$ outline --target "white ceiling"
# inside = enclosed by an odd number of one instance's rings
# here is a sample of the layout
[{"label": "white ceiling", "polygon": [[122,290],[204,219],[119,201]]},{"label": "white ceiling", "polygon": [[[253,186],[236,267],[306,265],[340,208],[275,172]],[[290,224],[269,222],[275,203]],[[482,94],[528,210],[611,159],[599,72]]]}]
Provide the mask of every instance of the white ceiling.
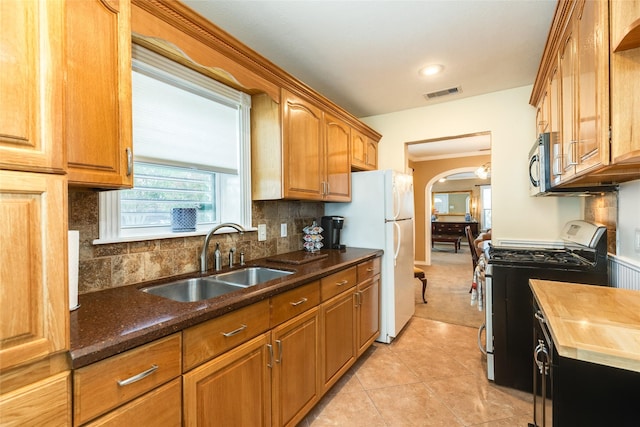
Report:
[{"label": "white ceiling", "polygon": [[[379,1],[357,0],[324,1],[302,0],[294,1],[182,0],[190,7],[245,44],[357,117],[377,115],[533,84],[556,5],[556,0],[430,0],[414,1],[392,0]],[[444,65],[444,73],[429,78],[418,75],[419,68],[432,63]],[[461,87],[461,93],[428,100],[422,95],[453,87]]]}]

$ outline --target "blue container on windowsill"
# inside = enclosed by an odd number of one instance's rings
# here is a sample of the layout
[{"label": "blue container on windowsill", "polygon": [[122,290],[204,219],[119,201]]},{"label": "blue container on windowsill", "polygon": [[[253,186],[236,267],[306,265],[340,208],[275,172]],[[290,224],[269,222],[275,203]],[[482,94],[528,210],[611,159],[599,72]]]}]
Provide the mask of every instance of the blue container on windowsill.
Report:
[{"label": "blue container on windowsill", "polygon": [[171,215],[171,224],[173,232],[187,232],[196,230],[196,225],[197,213],[196,208],[172,208]]}]

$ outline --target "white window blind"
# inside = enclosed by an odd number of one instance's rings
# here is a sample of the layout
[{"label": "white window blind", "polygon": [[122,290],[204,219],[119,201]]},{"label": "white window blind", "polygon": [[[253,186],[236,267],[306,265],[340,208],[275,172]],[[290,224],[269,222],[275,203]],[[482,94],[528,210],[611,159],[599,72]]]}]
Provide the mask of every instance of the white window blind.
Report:
[{"label": "white window blind", "polygon": [[166,164],[189,165],[225,173],[238,173],[239,155],[238,139],[241,132],[241,106],[249,101],[247,95],[219,83],[196,72],[136,46],[134,52],[132,80],[134,153],[138,161],[162,161]]}]

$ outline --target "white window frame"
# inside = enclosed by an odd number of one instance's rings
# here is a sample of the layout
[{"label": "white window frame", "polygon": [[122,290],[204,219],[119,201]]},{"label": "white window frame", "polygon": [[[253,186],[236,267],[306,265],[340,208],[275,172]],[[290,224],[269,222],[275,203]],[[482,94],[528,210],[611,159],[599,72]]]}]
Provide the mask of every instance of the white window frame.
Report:
[{"label": "white window frame", "polygon": [[[196,86],[200,85],[206,88],[209,93],[214,92],[222,103],[238,105],[241,111],[240,129],[238,130],[239,146],[238,173],[241,177],[240,192],[241,203],[240,218],[232,219],[248,230],[252,230],[251,172],[250,119],[251,97],[245,93],[238,91],[140,46],[132,44],[132,67],[136,70],[142,70],[146,73],[162,73],[165,80],[174,76],[182,81],[187,80]],[[169,228],[156,229],[149,227],[149,233],[130,235],[121,235],[120,218],[120,191],[106,191],[99,194],[99,238],[94,240],[93,244],[101,244],[121,242],[151,240],[205,234],[217,224],[213,224],[206,227],[199,227],[193,232],[183,232],[177,233],[171,232]]]}]

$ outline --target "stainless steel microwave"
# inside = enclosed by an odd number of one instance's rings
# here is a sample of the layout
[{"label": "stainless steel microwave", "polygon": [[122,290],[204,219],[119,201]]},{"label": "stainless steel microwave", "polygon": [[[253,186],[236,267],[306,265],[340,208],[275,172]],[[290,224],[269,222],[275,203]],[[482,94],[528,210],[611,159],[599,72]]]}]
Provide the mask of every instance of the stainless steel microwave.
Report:
[{"label": "stainless steel microwave", "polygon": [[556,161],[555,170],[557,171],[561,169],[561,155],[551,150],[559,150],[559,144],[551,142],[552,136],[557,138],[557,134],[543,133],[539,135],[529,153],[529,194],[532,196],[545,196],[549,195],[560,196],[569,196],[595,194],[612,191],[616,191],[619,187],[614,183],[601,183],[588,187],[558,187],[552,180],[552,176],[556,174],[559,176],[558,172],[552,173],[553,162]]},{"label": "stainless steel microwave", "polygon": [[551,175],[550,170],[550,133],[543,133],[539,135],[529,153],[529,195],[534,196],[543,195],[551,189],[550,182]]}]

